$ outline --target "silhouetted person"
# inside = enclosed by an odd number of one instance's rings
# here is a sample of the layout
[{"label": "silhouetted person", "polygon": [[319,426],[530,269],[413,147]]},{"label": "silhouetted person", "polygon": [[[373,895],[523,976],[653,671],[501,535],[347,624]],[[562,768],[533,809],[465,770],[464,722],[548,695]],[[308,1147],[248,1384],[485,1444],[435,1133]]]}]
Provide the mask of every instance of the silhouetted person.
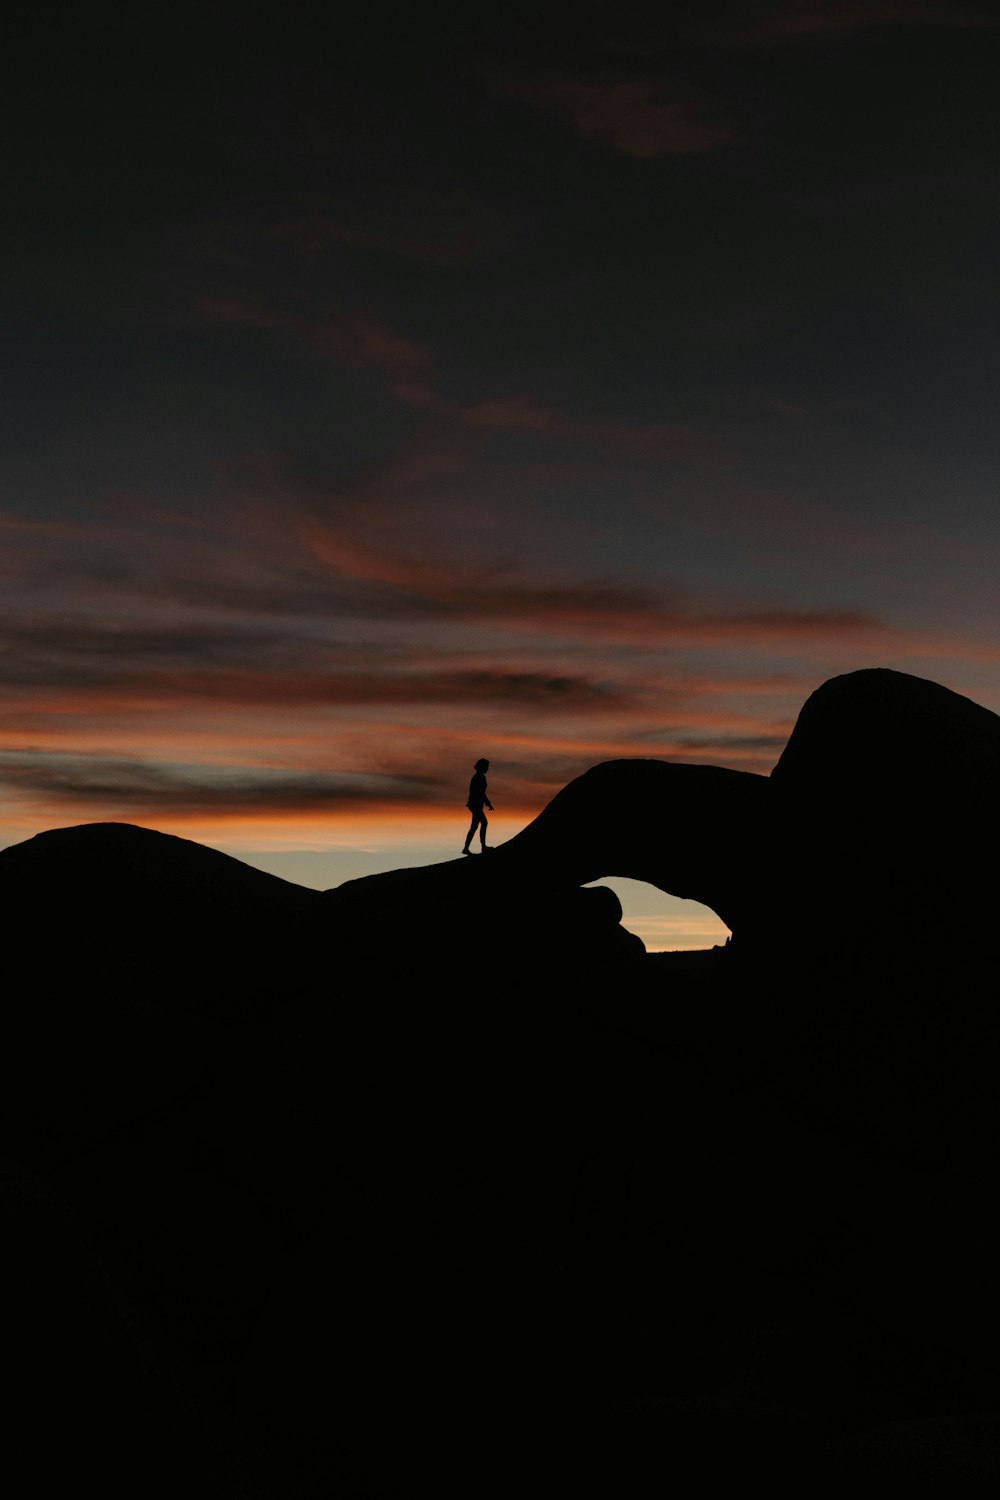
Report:
[{"label": "silhouetted person", "polygon": [[490,764],[487,759],[480,759],[475,763],[474,774],[470,781],[469,794],[466,806],[472,811],[472,820],[462,853],[467,855],[471,852],[469,846],[478,827],[482,851],[487,852],[486,835],[488,821],[484,812],[484,805],[492,812],[494,807],[487,797],[487,783],[485,774]]}]

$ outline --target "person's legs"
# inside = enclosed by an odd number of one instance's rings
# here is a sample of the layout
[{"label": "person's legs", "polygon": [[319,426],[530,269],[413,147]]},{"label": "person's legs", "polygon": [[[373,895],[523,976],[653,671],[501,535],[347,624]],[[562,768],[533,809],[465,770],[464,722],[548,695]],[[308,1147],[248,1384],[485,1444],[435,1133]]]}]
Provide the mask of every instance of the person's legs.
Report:
[{"label": "person's legs", "polygon": [[473,811],[471,824],[467,834],[462,852],[467,855],[470,851],[469,846],[477,828],[480,814]]},{"label": "person's legs", "polygon": [[484,812],[480,812],[479,816],[480,826],[480,840],[482,849],[486,850],[486,837],[488,821]]}]

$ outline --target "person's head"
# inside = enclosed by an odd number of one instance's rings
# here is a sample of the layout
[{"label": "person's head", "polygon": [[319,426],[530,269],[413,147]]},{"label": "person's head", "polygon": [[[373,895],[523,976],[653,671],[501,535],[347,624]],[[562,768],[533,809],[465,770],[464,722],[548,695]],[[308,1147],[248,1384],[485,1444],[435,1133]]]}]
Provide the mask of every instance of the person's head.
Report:
[{"label": "person's head", "polygon": [[477,772],[484,773],[489,769],[490,761],[484,758],[482,758],[476,762],[474,768]]}]

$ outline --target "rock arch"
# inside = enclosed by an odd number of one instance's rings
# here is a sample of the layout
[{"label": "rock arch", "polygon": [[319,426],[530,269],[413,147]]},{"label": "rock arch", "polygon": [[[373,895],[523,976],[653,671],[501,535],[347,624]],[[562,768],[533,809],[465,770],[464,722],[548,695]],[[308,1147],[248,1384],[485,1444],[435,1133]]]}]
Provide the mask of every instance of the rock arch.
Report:
[{"label": "rock arch", "polygon": [[757,911],[763,867],[768,859],[771,788],[767,777],[710,766],[671,763],[649,759],[624,759],[600,763],[564,787],[530,825],[497,851],[493,861],[498,871],[521,871],[534,877],[578,886],[615,875],[642,881],[672,895],[696,901],[713,910],[733,932]]}]

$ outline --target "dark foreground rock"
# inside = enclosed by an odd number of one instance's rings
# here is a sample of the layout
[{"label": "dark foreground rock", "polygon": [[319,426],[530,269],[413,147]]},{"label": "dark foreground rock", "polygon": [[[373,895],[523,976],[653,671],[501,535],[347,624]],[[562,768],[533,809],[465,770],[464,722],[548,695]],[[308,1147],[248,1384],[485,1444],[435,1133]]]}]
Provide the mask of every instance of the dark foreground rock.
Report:
[{"label": "dark foreground rock", "polygon": [[[460,1496],[541,1490],[633,1495],[761,1482],[799,1494],[834,1493],[865,1477],[965,1493],[1000,1479],[1000,1315],[993,1196],[998,1148],[993,849],[1000,719],[935,685],[887,671],[837,678],[812,697],[772,778],[645,762],[612,762],[571,783],[524,833],[490,856],[356,882],[319,896],[179,839],[115,824],[56,831],[0,853],[0,887],[14,943],[2,1008],[6,1166],[0,1189],[8,1273],[6,1350],[18,1380],[6,1442],[51,1494],[87,1475],[108,1495],[391,1496],[419,1485]],[[734,928],[730,947],[682,961],[642,955],[609,891],[579,889],[602,874],[632,875],[712,903]],[[972,929],[963,941],[927,928],[929,886],[952,891]]]}]

